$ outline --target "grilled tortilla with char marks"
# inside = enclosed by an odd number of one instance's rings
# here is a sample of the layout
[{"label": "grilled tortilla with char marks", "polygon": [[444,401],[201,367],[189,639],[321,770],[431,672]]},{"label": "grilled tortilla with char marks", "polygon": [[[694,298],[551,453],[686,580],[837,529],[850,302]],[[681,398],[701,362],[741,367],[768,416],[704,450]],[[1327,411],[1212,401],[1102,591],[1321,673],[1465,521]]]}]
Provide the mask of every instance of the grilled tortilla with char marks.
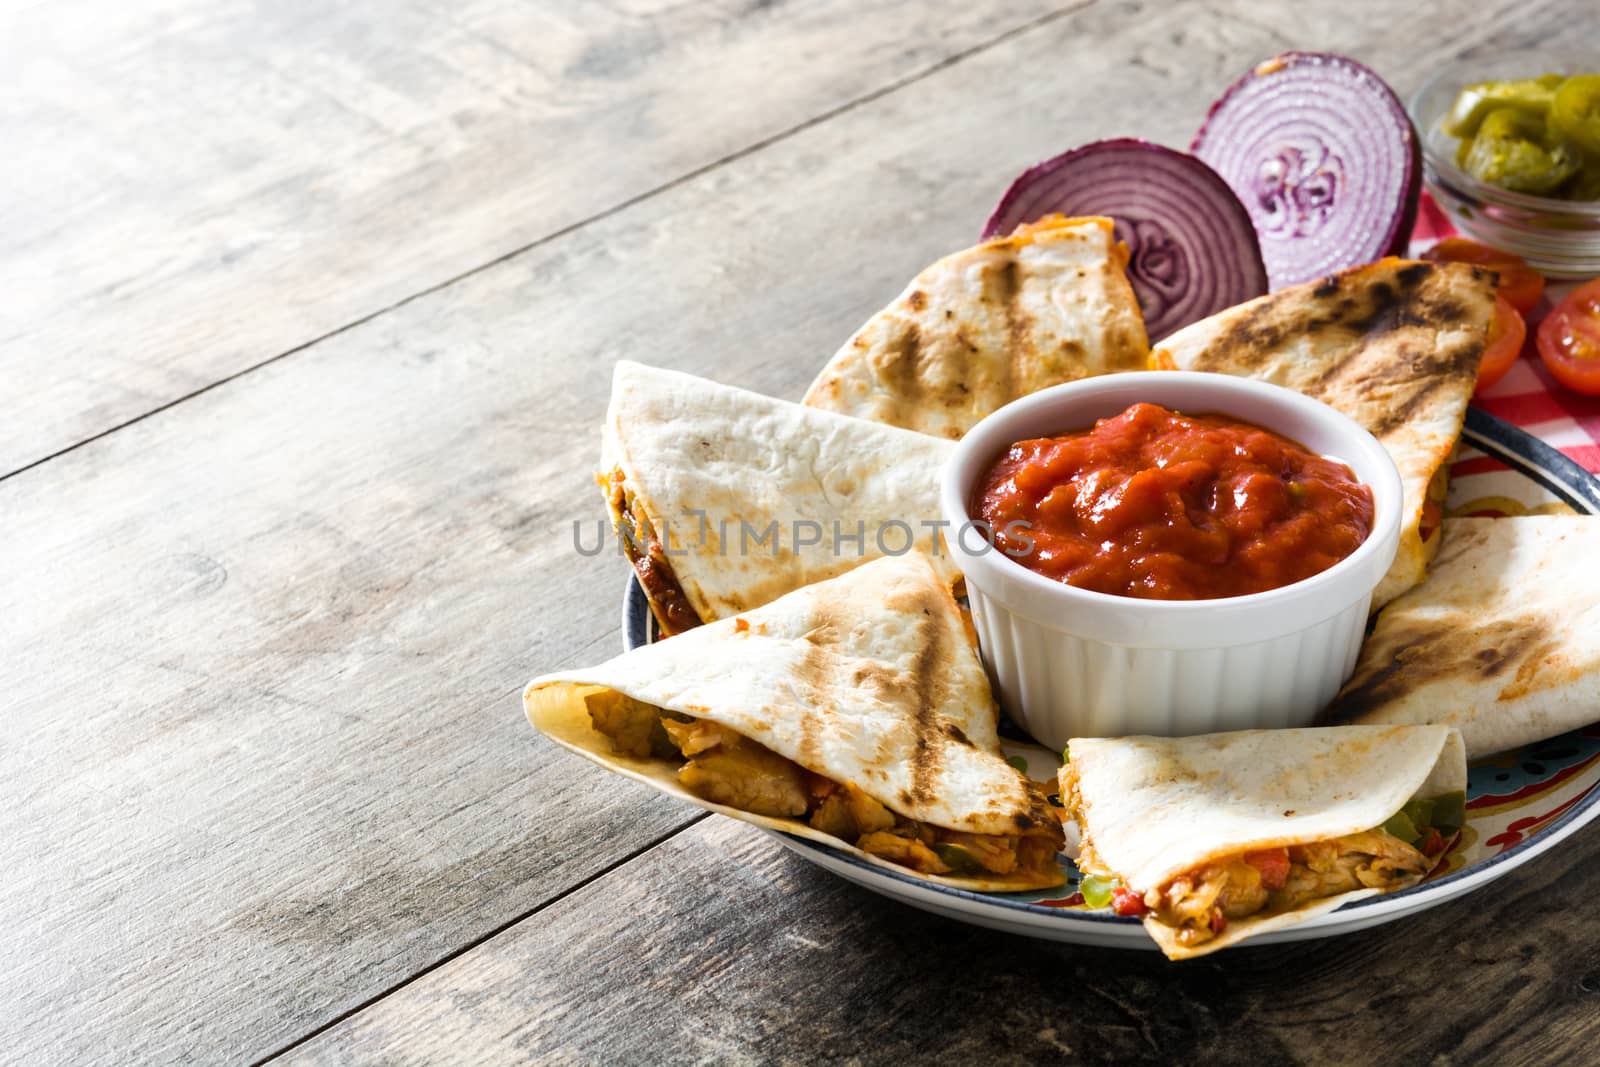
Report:
[{"label": "grilled tortilla with char marks", "polygon": [[1489,271],[1468,265],[1386,259],[1313,282],[1283,289],[1194,323],[1156,345],[1151,358],[1152,367],[1228,373],[1273,382],[1324,401],[1366,427],[1392,455],[1403,479],[1405,512],[1400,545],[1393,565],[1373,595],[1373,611],[1420,581],[1439,543],[1439,525],[1449,462],[1460,433],[1493,311],[1495,276]]},{"label": "grilled tortilla with char marks", "polygon": [[[1226,854],[1178,874],[1121,907],[1122,913],[1147,915],[1164,933],[1157,939],[1191,953],[1224,933],[1232,922],[1245,919],[1265,919],[1296,912],[1313,903],[1364,891],[1393,892],[1418,883],[1433,864],[1426,852],[1379,828],[1333,838]],[[1085,837],[1077,863],[1081,870],[1115,878],[1093,850],[1092,840]],[[1078,811],[1075,774],[1070,764],[1062,770],[1063,802],[1069,811]],[[1436,852],[1445,846],[1445,834],[1432,838]]]},{"label": "grilled tortilla with char marks", "polygon": [[895,302],[868,321],[825,367],[806,393],[804,404],[956,440],[986,415],[1013,400],[1043,388],[1098,374],[1146,369],[1148,342],[1134,293],[1125,276],[1128,250],[1114,239],[1112,221],[1101,217],[1069,218],[1055,215],[941,260],[921,272]]},{"label": "grilled tortilla with char marks", "polygon": [[906,551],[912,544],[934,555],[940,574],[953,586],[961,576],[936,535],[941,516],[938,498],[939,471],[953,446],[948,441],[788,402],[679,373],[622,360],[615,369],[597,476],[615,532],[643,587],[662,630],[669,635],[760,606],[806,584],[828,579],[879,555]]},{"label": "grilled tortilla with char marks", "polygon": [[1552,737],[1600,719],[1600,567],[1600,517],[1552,515],[1445,519],[1444,546],[1424,582],[1380,611],[1353,673],[1327,713],[1329,720],[1368,723],[1435,723],[1459,728],[1471,759]]},{"label": "grilled tortilla with char marks", "polygon": [[1423,879],[1465,819],[1466,766],[1460,734],[1441,726],[1349,726],[1345,727],[1243,731],[1179,738],[1072,739],[1059,779],[1062,801],[1081,832],[1078,865],[1086,874],[1117,883],[1113,900],[1119,914],[1141,917],[1156,944],[1172,959],[1201,955],[1263,933],[1292,926],[1362,897],[1404,889]]},{"label": "grilled tortilla with char marks", "polygon": [[1052,887],[1066,880],[1055,856],[1063,841],[1061,823],[1038,787],[1006,762],[997,734],[998,711],[959,608],[927,557],[913,554],[876,560],[828,581],[804,587],[767,605],[638,649],[591,669],[546,676],[531,683],[523,697],[531,722],[558,742],[611,769],[718,812],[818,841],[956,887],[992,891]]},{"label": "grilled tortilla with char marks", "polygon": [[677,779],[686,790],[714,804],[762,816],[803,819],[812,828],[857,847],[863,852],[925,874],[984,874],[1019,877],[1047,883],[1060,875],[1054,858],[1062,843],[1059,825],[1041,819],[1030,833],[981,834],[952,830],[897,814],[858,788],[812,772],[717,722],[676,715],[608,690],[586,695],[585,703],[596,730],[607,737],[615,752],[639,758],[654,757],[678,764]]}]

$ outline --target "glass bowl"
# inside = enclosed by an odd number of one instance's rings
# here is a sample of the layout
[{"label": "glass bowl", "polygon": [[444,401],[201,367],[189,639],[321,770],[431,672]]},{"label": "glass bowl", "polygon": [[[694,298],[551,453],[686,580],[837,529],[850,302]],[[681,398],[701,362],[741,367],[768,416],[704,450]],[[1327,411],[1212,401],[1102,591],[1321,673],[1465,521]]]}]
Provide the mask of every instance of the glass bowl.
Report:
[{"label": "glass bowl", "polygon": [[1445,133],[1441,123],[1463,86],[1479,81],[1530,78],[1549,73],[1571,74],[1600,72],[1600,56],[1529,50],[1459,58],[1434,72],[1411,98],[1408,111],[1420,136],[1427,188],[1462,234],[1525,259],[1530,265],[1551,276],[1570,278],[1600,275],[1600,201],[1567,201],[1509,191],[1476,179],[1455,165],[1455,153],[1459,140]]}]

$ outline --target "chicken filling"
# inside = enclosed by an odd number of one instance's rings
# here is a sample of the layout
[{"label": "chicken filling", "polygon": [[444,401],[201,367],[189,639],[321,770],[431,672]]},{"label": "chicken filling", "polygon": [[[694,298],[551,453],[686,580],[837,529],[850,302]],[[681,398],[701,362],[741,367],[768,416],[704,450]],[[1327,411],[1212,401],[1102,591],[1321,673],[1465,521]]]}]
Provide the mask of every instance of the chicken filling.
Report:
[{"label": "chicken filling", "polygon": [[648,519],[636,512],[634,497],[621,469],[599,476],[616,532],[626,555],[633,567],[664,634],[670,636],[701,625],[703,621],[688,600],[661,543]]},{"label": "chicken filling", "polygon": [[925,874],[1053,875],[1062,833],[1058,824],[1014,835],[982,835],[951,830],[901,816],[854,786],[818,775],[743,735],[712,721],[676,715],[609,690],[585,697],[592,723],[618,753],[634,757],[684,761],[676,774],[683,787],[708,801],[761,815],[799,819],[870,854]]},{"label": "chicken filling", "polygon": [[1419,850],[1380,828],[1322,841],[1243,853],[1203,865],[1145,893],[1142,903],[1158,922],[1177,930],[1179,943],[1191,947],[1205,943],[1224,931],[1230,921],[1262,914],[1277,914],[1296,910],[1307,903],[1363,889],[1391,892],[1418,882],[1427,872],[1432,862]]},{"label": "chicken filling", "polygon": [[[1119,915],[1150,918],[1176,931],[1178,943],[1191,948],[1214,939],[1234,920],[1295,911],[1308,903],[1365,888],[1389,893],[1415,884],[1425,876],[1459,825],[1442,799],[1438,807],[1445,832],[1429,818],[1403,818],[1403,812],[1382,827],[1321,841],[1242,852],[1201,865],[1143,893],[1119,887],[1113,891],[1112,906]],[[1095,853],[1092,841],[1085,832],[1077,864],[1095,880],[1110,885],[1119,885]],[[1063,781],[1066,806],[1082,827],[1075,769],[1071,763]],[[1433,813],[1434,804],[1416,802],[1405,810],[1424,816]],[[1389,832],[1392,827],[1417,837],[1415,846]]]}]

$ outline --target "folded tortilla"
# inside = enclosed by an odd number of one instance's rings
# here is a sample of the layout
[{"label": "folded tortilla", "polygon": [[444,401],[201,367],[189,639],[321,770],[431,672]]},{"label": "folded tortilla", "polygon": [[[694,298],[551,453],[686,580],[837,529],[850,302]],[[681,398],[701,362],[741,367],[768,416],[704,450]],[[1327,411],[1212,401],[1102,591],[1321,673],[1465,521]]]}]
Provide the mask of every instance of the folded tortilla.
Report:
[{"label": "folded tortilla", "polygon": [[985,674],[950,591],[925,556],[916,553],[872,561],[840,577],[803,588],[762,607],[626,653],[592,668],[547,675],[529,683],[523,698],[530,722],[559,743],[616,772],[710,810],[832,846],[889,868],[960,888],[995,891],[1050,887],[1066,880],[1055,855],[1062,843],[1062,826],[1038,788],[1005,761],[997,737],[997,712]]},{"label": "folded tortilla", "polygon": [[1446,519],[1441,550],[1424,582],[1383,609],[1362,649],[1355,672],[1329,710],[1330,719],[1374,723],[1440,723],[1460,729],[1470,759],[1548,738],[1600,719],[1600,565],[1600,517],[1529,516],[1525,517]]},{"label": "folded tortilla", "polygon": [[1460,433],[1493,311],[1495,278],[1491,272],[1464,264],[1437,264],[1389,259],[1350,269],[1318,281],[1283,289],[1194,323],[1156,345],[1151,364],[1159,368],[1224,372],[1274,382],[1322,400],[1366,427],[1389,450],[1402,476],[1405,512],[1397,557],[1373,596],[1373,611],[1420,581],[1437,546],[1437,530],[1446,488],[1448,462]]},{"label": "folded tortilla", "polygon": [[938,261],[919,274],[896,301],[873,317],[829,362],[804,396],[808,405],[957,440],[983,417],[1012,400],[1045,387],[1109,372],[1147,369],[1148,343],[1136,298],[1124,272],[1128,250],[1114,239],[1112,221],[1098,217],[1069,219],[1056,215]]},{"label": "folded tortilla", "polygon": [[934,555],[941,574],[952,584],[960,577],[938,537],[940,468],[954,446],[937,438],[803,406],[683,374],[622,361],[615,368],[612,398],[603,429],[600,481],[615,528],[664,632],[669,635],[764,604],[799,587],[837,575],[865,561],[918,546]]},{"label": "folded tortilla", "polygon": [[[1175,960],[1199,956],[1263,933],[1292,926],[1358,899],[1406,887],[1420,880],[1464,817],[1465,761],[1459,733],[1440,726],[1366,726],[1248,731],[1177,738],[1072,739],[1060,774],[1062,798],[1083,835],[1078,867],[1095,877],[1114,878],[1148,909],[1143,923],[1162,951]],[[1420,849],[1388,832],[1416,834]],[[1425,838],[1423,824],[1440,829],[1438,838]],[[1391,817],[1409,810],[1404,829]]]}]

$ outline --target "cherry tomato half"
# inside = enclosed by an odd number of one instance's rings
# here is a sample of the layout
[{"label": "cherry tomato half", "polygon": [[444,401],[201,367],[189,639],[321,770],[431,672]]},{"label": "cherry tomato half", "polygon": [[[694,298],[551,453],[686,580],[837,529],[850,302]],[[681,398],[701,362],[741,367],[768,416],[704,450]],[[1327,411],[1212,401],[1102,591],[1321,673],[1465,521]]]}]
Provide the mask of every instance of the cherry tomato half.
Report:
[{"label": "cherry tomato half", "polygon": [[1526,315],[1538,305],[1545,283],[1543,276],[1517,256],[1497,250],[1467,238],[1454,236],[1445,238],[1423,254],[1422,258],[1437,262],[1460,262],[1484,266],[1496,271],[1499,275],[1498,294],[1504,297],[1519,313]]},{"label": "cherry tomato half", "polygon": [[1504,377],[1521,352],[1526,336],[1526,324],[1514,307],[1502,296],[1496,296],[1494,314],[1488,330],[1486,346],[1478,369],[1476,389],[1482,390],[1494,384]]},{"label": "cherry tomato half", "polygon": [[1552,375],[1563,385],[1578,392],[1590,395],[1600,395],[1600,278],[1578,287],[1556,306],[1541,324],[1537,332],[1536,343],[1541,358]]}]

